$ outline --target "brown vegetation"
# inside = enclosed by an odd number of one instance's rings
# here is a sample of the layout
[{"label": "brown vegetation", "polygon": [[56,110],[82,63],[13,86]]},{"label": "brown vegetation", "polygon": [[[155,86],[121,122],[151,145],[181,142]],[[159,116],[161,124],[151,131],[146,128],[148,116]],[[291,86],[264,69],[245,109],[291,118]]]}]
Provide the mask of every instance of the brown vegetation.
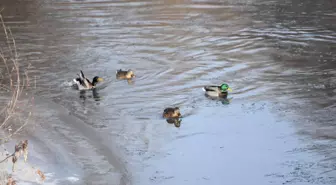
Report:
[{"label": "brown vegetation", "polygon": [[36,169],[36,173],[40,176],[40,178],[43,182],[45,180],[45,176],[43,172],[38,169],[37,171]]},{"label": "brown vegetation", "polygon": [[10,29],[5,24],[2,16],[0,13],[0,19],[6,41],[6,46],[0,46],[0,67],[4,68],[1,75],[0,87],[1,93],[9,95],[8,102],[4,103],[5,107],[1,107],[0,114],[0,129],[5,129],[13,125],[9,125],[11,119],[13,123],[16,123],[15,128],[12,132],[7,134],[4,138],[0,138],[3,142],[6,141],[14,135],[21,131],[23,127],[27,125],[32,112],[28,112],[26,116],[18,111],[18,107],[19,99],[23,91],[29,84],[28,71],[24,69],[24,73],[22,76],[19,66],[19,60],[15,40]]},{"label": "brown vegetation", "polygon": [[7,180],[7,181],[6,185],[16,185],[17,184],[16,181],[11,177],[13,176],[9,176]]},{"label": "brown vegetation", "polygon": [[[0,129],[4,131],[4,136],[0,140],[0,146],[9,141],[12,137],[14,135],[21,131],[28,123],[32,113],[30,109],[26,114],[19,111],[23,107],[21,102],[19,102],[20,97],[24,89],[26,89],[30,86],[28,74],[28,70],[24,69],[22,73],[20,70],[19,61],[19,57],[17,52],[15,40],[13,36],[10,28],[6,26],[0,11],[0,22],[6,42],[5,45],[0,45],[0,92],[2,96],[8,97],[8,101],[0,104],[5,106],[0,107]],[[25,163],[27,162],[28,154],[28,140],[23,140],[16,144],[14,148],[14,152],[6,157],[6,158],[0,161],[0,163],[8,162],[8,158],[12,157],[12,172],[14,172],[16,168],[16,164],[20,157],[23,155]],[[14,185],[17,183],[9,172],[6,172],[5,165],[0,170],[0,185],[4,184],[9,185]],[[36,172],[44,182],[46,176],[38,169]],[[28,101],[29,105],[33,101]]]}]

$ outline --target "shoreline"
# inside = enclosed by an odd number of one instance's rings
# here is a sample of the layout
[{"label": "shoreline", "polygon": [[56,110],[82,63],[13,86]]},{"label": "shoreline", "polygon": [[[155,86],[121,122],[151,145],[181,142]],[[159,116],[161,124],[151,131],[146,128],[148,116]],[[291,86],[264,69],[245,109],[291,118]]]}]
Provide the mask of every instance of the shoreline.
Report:
[{"label": "shoreline", "polygon": [[[32,184],[39,183],[39,184],[43,182],[44,175],[43,170],[42,168],[42,170],[34,164],[34,160],[31,160],[30,156],[25,164],[23,157],[23,156],[20,156],[20,157],[16,163],[15,171],[13,173],[12,170],[13,165],[12,161],[12,157],[9,158],[0,165],[5,167],[1,169],[3,170],[1,175],[3,175],[1,181],[5,180],[7,182],[7,178],[11,176],[15,181],[21,183],[19,184],[25,183]],[[13,138],[8,142],[3,144],[0,149],[0,158],[1,160],[5,159],[8,155],[5,154],[7,154],[11,155],[14,151],[14,147],[16,143],[20,141],[19,139]],[[31,156],[35,154],[35,152],[33,148],[29,148],[29,143],[28,145],[28,150]],[[43,173],[38,174],[38,171]]]},{"label": "shoreline", "polygon": [[[53,115],[51,119],[47,112],[40,115],[36,115],[36,123],[37,127],[31,137],[32,143],[36,143],[36,147],[38,147],[41,152],[45,152],[40,157],[45,157],[46,163],[54,167],[54,169],[60,169],[64,166],[68,168],[67,171],[75,171],[75,174],[79,174],[79,182],[85,183],[87,181],[97,178],[97,182],[101,178],[102,181],[106,181],[106,184],[110,184],[115,181],[119,185],[131,185],[131,174],[127,167],[125,161],[118,152],[118,147],[103,138],[108,137],[103,133],[94,129],[78,118],[70,114],[70,112],[63,106],[43,98],[36,98],[36,111],[43,110],[47,110]],[[38,134],[40,133],[49,133],[47,134]],[[53,152],[57,150],[57,154]]]}]

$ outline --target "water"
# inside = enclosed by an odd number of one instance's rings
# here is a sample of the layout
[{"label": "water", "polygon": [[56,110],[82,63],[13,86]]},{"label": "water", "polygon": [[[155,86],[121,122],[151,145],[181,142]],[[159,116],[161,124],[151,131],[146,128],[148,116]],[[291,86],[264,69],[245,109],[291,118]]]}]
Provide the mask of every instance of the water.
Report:
[{"label": "water", "polygon": [[[335,152],[336,148],[335,138],[336,48],[335,5],[333,1],[294,0],[276,1],[257,0],[225,1],[109,1],[70,0],[17,1],[3,0],[1,5],[6,23],[12,29],[23,66],[33,65],[28,74],[38,82],[35,93],[34,126],[26,128],[36,154],[30,159],[48,174],[47,182],[58,184],[220,184],[224,182],[228,184],[336,184]],[[90,92],[79,93],[67,85],[75,76],[82,69],[90,79],[96,75],[105,79],[94,94]],[[219,84],[226,81],[233,90],[229,104],[206,98],[201,89],[202,85]],[[169,106],[179,106],[184,117],[178,129],[161,118],[162,111]],[[115,79],[115,70],[120,69],[133,69],[137,76],[132,83]]]}]

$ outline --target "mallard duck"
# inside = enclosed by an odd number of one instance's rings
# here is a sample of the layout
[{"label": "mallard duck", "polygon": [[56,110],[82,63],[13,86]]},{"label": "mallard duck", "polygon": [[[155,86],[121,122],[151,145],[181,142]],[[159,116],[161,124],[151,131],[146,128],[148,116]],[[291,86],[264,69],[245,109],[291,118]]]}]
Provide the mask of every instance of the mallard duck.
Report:
[{"label": "mallard duck", "polygon": [[223,83],[222,85],[218,86],[205,86],[203,87],[203,91],[205,91],[205,94],[212,97],[217,97],[226,98],[228,94],[228,91],[230,91],[231,93],[232,89],[227,85],[229,84]]},{"label": "mallard duck", "polygon": [[134,76],[135,78],[135,76],[134,72],[130,69],[126,71],[124,71],[120,69],[116,71],[116,78],[119,79],[132,79]]},{"label": "mallard duck", "polygon": [[103,78],[96,76],[93,78],[92,82],[85,77],[83,72],[81,69],[80,74],[76,74],[80,77],[73,79],[73,80],[77,86],[79,90],[86,90],[95,88],[95,86],[96,86],[98,82],[102,82],[103,80]]},{"label": "mallard duck", "polygon": [[169,108],[164,109],[163,116],[165,118],[177,118],[181,116],[181,115],[180,111],[178,107],[172,108],[169,107]]}]

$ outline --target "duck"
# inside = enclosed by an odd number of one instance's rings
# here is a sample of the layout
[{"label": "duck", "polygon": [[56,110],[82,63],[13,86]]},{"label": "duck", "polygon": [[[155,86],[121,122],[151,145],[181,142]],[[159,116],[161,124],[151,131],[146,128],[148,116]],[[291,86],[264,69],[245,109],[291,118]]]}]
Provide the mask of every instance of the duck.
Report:
[{"label": "duck", "polygon": [[73,80],[75,84],[76,86],[77,84],[78,89],[81,90],[85,90],[94,89],[98,83],[104,81],[103,78],[99,77],[100,76],[95,76],[92,80],[92,82],[90,82],[90,80],[86,78],[82,70],[80,70],[80,74],[76,74],[80,77],[73,79]]},{"label": "duck", "polygon": [[177,107],[171,108],[173,107],[167,107],[169,108],[164,109],[163,113],[163,117],[166,118],[177,118],[181,116],[180,109]]},{"label": "duck", "polygon": [[124,70],[120,69],[116,71],[116,78],[119,79],[129,79],[127,80],[134,78],[135,76],[134,72],[130,69],[126,70],[128,71],[122,71]]},{"label": "duck", "polygon": [[231,89],[228,84],[224,83],[219,86],[212,86],[214,85],[209,86],[205,86],[202,88],[206,95],[211,96],[209,97],[214,97],[227,98],[228,92],[229,90],[231,93],[232,89]]}]

